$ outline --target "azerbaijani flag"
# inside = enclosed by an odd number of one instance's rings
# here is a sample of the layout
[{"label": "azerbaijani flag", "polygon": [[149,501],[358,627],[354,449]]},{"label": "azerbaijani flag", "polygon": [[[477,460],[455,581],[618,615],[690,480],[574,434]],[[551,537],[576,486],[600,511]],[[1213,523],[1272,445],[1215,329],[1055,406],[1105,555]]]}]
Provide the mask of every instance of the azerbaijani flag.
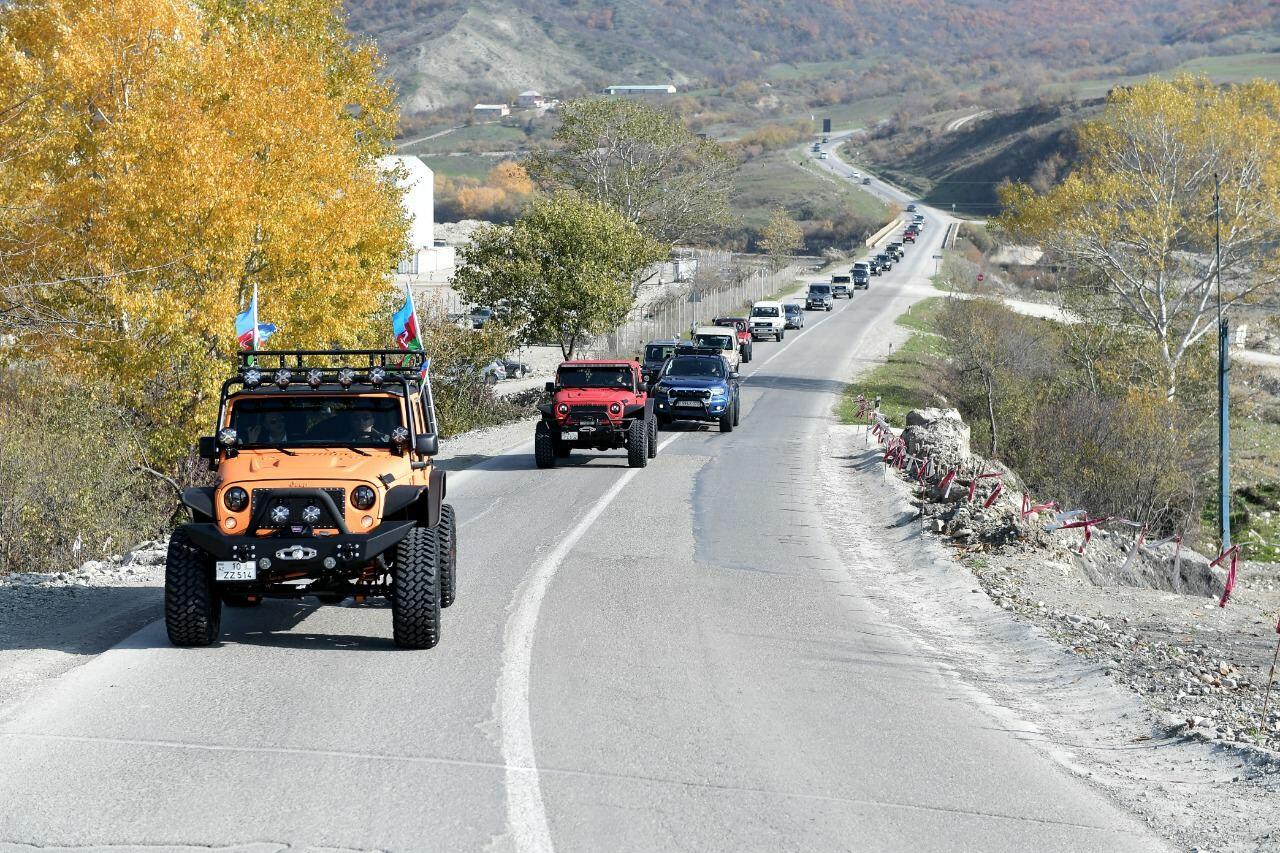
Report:
[{"label": "azerbaijani flag", "polygon": [[[402,350],[423,353],[424,349],[411,289],[406,282],[406,300],[403,306],[392,315],[393,333],[397,346]],[[429,360],[424,359],[421,371],[422,375],[426,375]]]},{"label": "azerbaijani flag", "polygon": [[257,287],[255,283],[254,291],[248,306],[245,310],[236,315],[235,322],[235,328],[239,349],[252,351],[258,349],[259,339],[259,326],[257,316]]}]

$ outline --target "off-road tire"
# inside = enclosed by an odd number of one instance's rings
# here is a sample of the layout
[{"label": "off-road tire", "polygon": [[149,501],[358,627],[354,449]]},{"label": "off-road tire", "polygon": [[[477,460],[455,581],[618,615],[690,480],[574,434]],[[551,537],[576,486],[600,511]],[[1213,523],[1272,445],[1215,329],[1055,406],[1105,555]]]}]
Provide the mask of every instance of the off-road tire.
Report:
[{"label": "off-road tire", "polygon": [[833,310],[833,306],[829,305],[825,306],[825,310],[829,312]]},{"label": "off-road tire", "polygon": [[719,417],[719,431],[722,433],[732,432],[735,422],[732,405]]},{"label": "off-road tire", "polygon": [[441,610],[439,560],[440,548],[438,528],[413,527],[396,546],[392,571],[392,606],[393,640],[397,647],[414,649],[430,649],[440,640]]},{"label": "off-road tire", "polygon": [[220,596],[223,604],[228,607],[235,608],[250,608],[260,606],[263,599],[259,596],[251,596],[245,593],[223,592]]},{"label": "off-road tire", "polygon": [[534,454],[536,467],[540,469],[547,469],[555,467],[556,454],[555,449],[555,441],[546,423],[540,421],[535,428]]},{"label": "off-road tire", "polygon": [[450,504],[442,504],[438,529],[440,579],[441,577],[440,604],[441,608],[447,608],[454,602],[456,595],[457,533],[455,510]]},{"label": "off-road tire", "polygon": [[785,330],[779,330],[777,334],[776,341],[780,342],[784,339],[785,335]]},{"label": "off-road tire", "polygon": [[741,359],[742,363],[750,363],[751,359],[751,348],[749,345],[742,348],[741,353]]},{"label": "off-road tire", "polygon": [[656,417],[646,418],[648,439],[647,440],[647,454],[649,459],[656,458],[657,452],[657,421]]},{"label": "off-road tire", "polygon": [[209,646],[219,638],[222,602],[213,582],[213,568],[208,555],[193,545],[185,530],[179,527],[171,534],[166,560],[165,585],[165,623],[170,642],[177,646]]},{"label": "off-road tire", "polygon": [[635,418],[629,424],[626,442],[628,453],[628,465],[632,468],[645,468],[648,460],[648,430],[646,418]]}]

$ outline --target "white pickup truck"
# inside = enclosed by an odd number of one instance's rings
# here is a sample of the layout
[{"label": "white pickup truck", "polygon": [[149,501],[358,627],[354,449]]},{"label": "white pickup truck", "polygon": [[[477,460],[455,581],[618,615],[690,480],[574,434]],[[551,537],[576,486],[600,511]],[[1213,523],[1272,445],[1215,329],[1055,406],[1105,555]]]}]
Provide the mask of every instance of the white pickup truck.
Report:
[{"label": "white pickup truck", "polygon": [[750,317],[750,330],[753,340],[759,340],[766,337],[771,337],[777,341],[783,340],[785,333],[785,313],[781,303],[776,301],[760,301],[753,304]]}]

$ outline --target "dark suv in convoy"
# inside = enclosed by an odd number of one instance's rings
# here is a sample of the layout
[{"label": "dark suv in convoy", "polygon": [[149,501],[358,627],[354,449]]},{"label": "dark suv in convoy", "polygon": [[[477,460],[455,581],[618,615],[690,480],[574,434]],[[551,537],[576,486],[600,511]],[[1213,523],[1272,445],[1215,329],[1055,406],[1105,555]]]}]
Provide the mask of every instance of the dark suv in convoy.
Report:
[{"label": "dark suv in convoy", "polygon": [[894,259],[888,252],[881,252],[875,256],[875,260],[883,271],[888,271],[892,269]]},{"label": "dark suv in convoy", "polygon": [[659,425],[668,425],[677,420],[688,420],[718,423],[721,432],[730,432],[739,422],[740,405],[737,373],[731,370],[726,360],[713,348],[683,347],[665,364],[653,393],[655,409]]},{"label": "dark suv in convoy", "polygon": [[870,270],[869,266],[863,262],[855,265],[852,271],[853,287],[856,289],[869,289]]},{"label": "dark suv in convoy", "polygon": [[640,358],[643,376],[646,382],[654,382],[666,360],[672,356],[677,348],[682,342],[677,339],[652,340],[646,344],[641,359]]},{"label": "dark suv in convoy", "polygon": [[827,283],[811,283],[808,288],[805,300],[805,307],[809,310],[822,310],[831,311],[833,307],[833,299],[831,285]]},{"label": "dark suv in convoy", "polygon": [[885,251],[898,261],[901,261],[905,254],[903,245],[899,240],[888,244]]}]

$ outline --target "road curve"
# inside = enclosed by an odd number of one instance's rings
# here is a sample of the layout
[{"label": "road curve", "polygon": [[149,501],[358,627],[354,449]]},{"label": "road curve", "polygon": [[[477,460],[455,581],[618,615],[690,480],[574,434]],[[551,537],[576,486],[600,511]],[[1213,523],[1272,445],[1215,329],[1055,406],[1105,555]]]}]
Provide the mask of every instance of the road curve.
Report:
[{"label": "road curve", "polygon": [[[861,523],[857,505],[836,518],[819,513],[820,452],[841,382],[883,355],[891,322],[920,293],[943,229],[940,215],[929,210],[930,226],[902,265],[779,344],[758,344],[745,373],[742,426],[729,435],[702,428],[663,432],[663,451],[645,470],[627,470],[624,453],[578,454],[557,470],[536,471],[526,445],[450,477],[450,496],[461,518],[459,600],[445,613],[443,642],[431,652],[392,649],[387,608],[268,602],[257,611],[226,611],[222,645],[207,649],[171,649],[158,622],[0,712],[0,848],[474,851],[754,850],[1153,850],[1160,844],[1100,795],[986,713],[847,573],[831,529]],[[849,471],[875,488],[880,475]]]}]

